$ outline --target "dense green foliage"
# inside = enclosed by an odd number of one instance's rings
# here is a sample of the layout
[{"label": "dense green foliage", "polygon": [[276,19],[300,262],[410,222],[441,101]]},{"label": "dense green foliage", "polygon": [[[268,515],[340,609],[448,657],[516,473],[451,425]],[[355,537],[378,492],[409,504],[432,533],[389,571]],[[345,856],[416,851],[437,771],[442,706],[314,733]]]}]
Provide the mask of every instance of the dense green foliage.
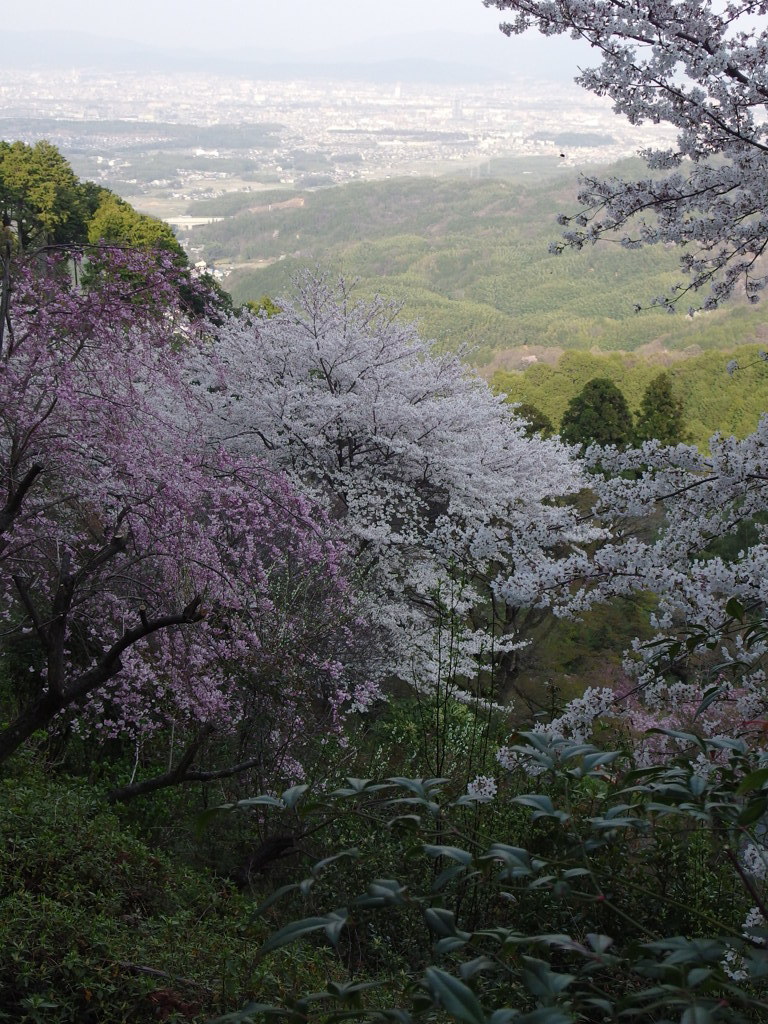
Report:
[{"label": "dense green foliage", "polygon": [[[253,953],[265,936],[265,925],[251,920],[252,901],[211,870],[190,864],[195,851],[199,860],[203,847],[189,843],[195,804],[146,804],[137,821],[108,808],[105,788],[85,778],[60,777],[28,757],[0,781],[0,1020],[64,1024],[140,1022],[154,1019],[202,1021],[241,1004],[242,998],[289,995],[284,953],[257,964]],[[291,957],[291,972],[311,987],[327,974],[339,971],[332,958],[320,951],[311,956]],[[169,814],[180,819],[176,845],[172,851],[143,835],[139,826],[159,825]],[[249,830],[224,838],[215,829],[210,842],[231,847],[248,835]]]},{"label": "dense green foliage", "polygon": [[0,210],[5,226],[15,225],[16,239],[21,248],[27,248],[30,244],[67,243],[81,240],[86,232],[86,226],[99,200],[100,190],[96,186],[80,184],[71,168],[55,147],[42,140],[31,147],[21,142],[0,142]]},{"label": "dense green foliage", "polygon": [[19,142],[0,142],[0,213],[8,240],[23,249],[50,244],[116,243],[142,248],[162,248],[173,252],[179,262],[186,263],[186,258],[170,227],[163,222],[138,212],[107,189],[89,182],[79,181],[68,163],[55,147],[44,140],[32,146]]},{"label": "dense green foliage", "polygon": [[[743,378],[729,376],[724,370],[729,356],[720,351],[702,353],[672,362],[666,371],[675,399],[682,401],[682,417],[685,434],[696,444],[705,449],[710,436],[717,431],[742,437],[754,430],[759,418],[768,406],[768,369],[762,361],[757,361],[757,347],[744,346],[731,351],[744,364],[751,362],[747,387]],[[510,401],[532,403],[558,425],[569,403],[583,388],[590,379],[601,377],[610,379],[621,389],[634,416],[642,415],[642,402],[650,385],[659,372],[659,366],[636,355],[566,352],[554,366],[539,362],[522,372],[497,372],[493,378],[494,387],[508,395]]]},{"label": "dense green foliage", "polygon": [[681,399],[674,393],[669,375],[662,372],[650,382],[643,396],[635,430],[637,441],[656,439],[665,444],[678,444],[686,439],[683,404]]},{"label": "dense green foliage", "polygon": [[88,224],[88,241],[95,244],[101,242],[126,244],[138,248],[161,248],[171,252],[180,260],[186,263],[186,258],[170,227],[162,221],[137,212],[128,203],[111,193],[105,191]]},{"label": "dense green foliage", "polygon": [[587,445],[591,444],[625,446],[632,440],[634,432],[633,420],[624,396],[609,378],[593,378],[570,402],[563,415],[560,426],[560,435],[567,443]]},{"label": "dense green foliage", "polygon": [[532,403],[522,402],[517,405],[516,411],[518,416],[527,423],[527,433],[530,435],[539,433],[546,437],[551,436],[554,432],[554,427],[552,422],[546,414]]},{"label": "dense green foliage", "polygon": [[[690,320],[652,309],[634,313],[635,303],[647,304],[678,278],[677,253],[665,250],[622,251],[619,261],[615,246],[608,243],[555,257],[547,252],[548,243],[559,236],[555,215],[574,206],[575,172],[538,161],[535,173],[524,173],[525,161],[497,168],[509,178],[450,177],[354,183],[342,187],[297,193],[304,205],[282,206],[244,192],[240,201],[228,196],[189,208],[190,212],[224,216],[223,220],[194,229],[192,237],[208,260],[269,263],[252,269],[237,269],[226,282],[238,304],[265,293],[278,297],[288,291],[292,274],[312,261],[359,278],[363,292],[383,291],[405,301],[405,317],[418,320],[422,333],[450,346],[470,344],[475,362],[487,362],[495,351],[526,345],[632,350],[657,339],[673,350],[696,344],[709,349],[748,341],[762,318],[758,310],[737,305]],[[232,214],[242,200],[241,213]],[[257,205],[259,212],[244,212]]]},{"label": "dense green foliage", "polygon": [[[681,1021],[685,1024],[758,1021],[766,1011],[763,951],[741,932],[741,921],[755,893],[731,870],[736,850],[768,803],[764,776],[743,742],[704,744],[693,735],[678,736],[687,749],[665,766],[636,770],[621,752],[527,733],[513,750],[520,763],[491,803],[453,792],[445,779],[389,778],[380,782],[353,777],[331,792],[310,795],[300,786],[276,798],[259,798],[226,808],[276,816],[276,829],[288,821],[307,830],[335,819],[336,831],[320,860],[268,901],[270,918],[296,892],[310,895],[304,918],[297,919],[289,902],[261,953],[285,946],[301,948],[324,938],[350,963],[347,987],[333,984],[311,994],[296,990],[280,1007],[257,1004],[228,1019],[247,1022],[267,1011],[302,1021],[314,1003],[326,1021],[361,1019],[433,1020],[436,1011],[465,1024],[516,1020],[523,1024],[572,1024],[576,1021]],[[719,764],[709,777],[695,774],[689,756],[698,747]],[[725,964],[743,972],[738,985]],[[371,849],[371,824],[379,839]]]},{"label": "dense green foliage", "polygon": [[[743,919],[764,889],[741,868],[737,856],[762,831],[768,804],[768,771],[742,738],[707,742],[678,734],[680,756],[648,770],[635,770],[630,733],[603,727],[612,751],[527,735],[529,745],[489,803],[470,797],[473,780],[500,772],[494,753],[516,727],[556,716],[584,687],[618,682],[622,649],[649,638],[653,598],[619,598],[573,622],[542,612],[520,657],[508,709],[456,702],[440,680],[432,695],[404,695],[351,719],[339,741],[307,736],[306,767],[323,782],[249,800],[246,771],[121,805],[114,792],[137,772],[160,773],[168,762],[168,736],[98,743],[63,730],[34,740],[0,775],[0,1018],[33,1024],[126,1024],[154,1019],[199,1022],[224,1013],[231,1022],[281,1012],[290,1023],[363,1017],[385,1010],[397,1024],[452,1019],[465,1024],[563,1024],[628,1020],[734,1024],[766,1019],[763,935],[743,936]],[[247,193],[206,208],[230,217],[232,251],[249,258],[262,245],[276,258],[288,237],[321,240],[372,289],[383,278],[450,343],[474,336],[488,348],[522,342],[633,348],[659,328],[661,313],[632,320],[621,305],[672,267],[671,254],[631,254],[620,265],[600,250],[545,264],[543,227],[558,189],[513,181],[390,182],[307,195],[303,206],[242,213],[259,202]],[[557,363],[495,377],[535,433],[560,429],[569,442],[627,444],[637,437],[704,442],[714,428],[747,434],[768,399],[768,365],[756,360],[748,386],[726,374],[721,351],[681,359],[665,372],[636,355],[570,352]],[[101,188],[79,184],[52,146],[0,148],[1,201],[22,242],[105,240],[181,252],[170,230]],[[3,642],[0,660],[0,726],[39,669],[39,649],[27,633]],[[677,324],[670,348],[754,329],[758,314],[737,308]],[[239,287],[257,313],[273,316],[288,259]],[[734,559],[755,520],[706,553]],[[737,985],[723,968],[729,952],[752,978]],[[697,775],[691,758],[700,752],[709,770]],[[396,774],[379,787],[364,778]],[[755,349],[743,348],[736,357],[750,363]]]}]

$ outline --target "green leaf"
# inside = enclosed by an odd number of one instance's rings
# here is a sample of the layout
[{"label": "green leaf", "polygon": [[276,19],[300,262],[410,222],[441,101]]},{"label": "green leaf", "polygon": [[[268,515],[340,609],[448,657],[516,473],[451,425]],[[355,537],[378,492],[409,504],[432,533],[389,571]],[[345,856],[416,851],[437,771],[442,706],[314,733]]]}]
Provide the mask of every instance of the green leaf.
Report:
[{"label": "green leaf", "polygon": [[416,814],[405,814],[398,815],[386,822],[386,828],[391,829],[395,826],[412,828],[416,828],[420,826],[422,822],[421,816]]},{"label": "green leaf", "polygon": [[746,775],[741,781],[736,790],[737,795],[742,795],[752,790],[761,789],[768,780],[768,767],[756,770]]},{"label": "green leaf", "polygon": [[705,752],[706,746],[701,737],[695,734],[678,730],[659,728],[648,729],[646,734],[660,734],[683,740],[687,743],[694,744]]},{"label": "green leaf", "polygon": [[424,844],[422,848],[429,856],[436,857],[444,856],[460,862],[463,865],[471,865],[473,860],[472,855],[467,851],[451,846]]},{"label": "green leaf", "polygon": [[502,861],[506,868],[501,877],[515,877],[526,876],[533,873],[533,867],[528,851],[522,848],[513,847],[498,843],[493,843],[487,852],[478,859],[487,860]]},{"label": "green leaf", "polygon": [[681,1024],[714,1024],[716,1019],[710,1010],[706,1007],[695,1004],[686,1009],[681,1018]]},{"label": "green leaf", "polygon": [[425,980],[430,992],[443,1008],[448,1013],[456,1019],[463,1021],[467,1024],[486,1024],[485,1017],[482,1007],[474,992],[461,981],[446,972],[434,967],[429,967],[425,972]]},{"label": "green leaf", "polygon": [[292,922],[271,935],[261,947],[261,952],[265,953],[289,944],[306,935],[319,930],[325,930],[327,935],[329,930],[338,932],[346,919],[346,911],[341,910],[328,915],[311,917],[301,920]]},{"label": "green leaf", "polygon": [[406,789],[423,799],[428,799],[433,795],[432,790],[439,788],[452,780],[443,777],[439,778],[417,779],[402,777],[389,777],[386,781],[390,783]]},{"label": "green leaf", "polygon": [[462,933],[468,935],[464,939],[462,935],[448,936],[441,939],[436,942],[434,948],[437,954],[441,955],[445,953],[452,952],[464,947],[468,942],[470,937],[469,933]]},{"label": "green leaf", "polygon": [[348,915],[346,909],[342,909],[326,915],[327,922],[324,929],[326,936],[333,945],[336,946],[341,932],[346,923]]},{"label": "green leaf", "polygon": [[301,883],[291,883],[280,887],[272,892],[254,911],[254,916],[259,916],[283,896],[287,893],[300,888]]},{"label": "green leaf", "polygon": [[585,755],[583,761],[583,769],[585,774],[593,774],[594,768],[603,765],[612,763],[620,756],[620,752],[615,751],[609,752],[598,752]]},{"label": "green leaf", "polygon": [[293,809],[309,787],[305,785],[298,785],[285,790],[282,794],[282,799],[284,806],[288,809]]},{"label": "green leaf", "polygon": [[708,968],[697,967],[689,971],[687,977],[687,986],[694,987],[709,979],[712,975],[712,970]]},{"label": "green leaf", "polygon": [[699,717],[706,710],[725,692],[725,688],[719,685],[708,688],[704,693],[702,699],[697,708],[694,717],[695,718]]},{"label": "green leaf", "polygon": [[[446,908],[436,907],[427,907],[424,912],[425,919],[428,926],[433,933],[441,937],[448,936],[453,936],[457,934],[457,929],[454,912]],[[470,933],[461,933],[468,938]]]},{"label": "green leaf", "polygon": [[504,1008],[493,1011],[489,1019],[489,1024],[509,1024],[512,1020],[519,1019],[517,1012],[508,1008]]},{"label": "green leaf", "polygon": [[248,1004],[241,1010],[235,1011],[217,1019],[216,1024],[252,1024],[258,1015],[281,1017],[291,1017],[295,1015],[293,1010],[266,1004],[253,1002]]},{"label": "green leaf", "polygon": [[392,788],[391,784],[385,783],[375,783],[371,780],[352,777],[347,777],[348,787],[343,787],[333,791],[329,795],[331,798],[336,797],[347,797],[358,796],[367,793],[377,792],[386,789]]},{"label": "green leaf", "polygon": [[317,877],[327,866],[341,859],[349,858],[357,860],[360,856],[360,851],[356,848],[351,848],[320,860],[313,865],[310,870],[313,877]]},{"label": "green leaf", "polygon": [[282,799],[269,795],[260,795],[255,797],[242,799],[233,804],[223,805],[221,809],[233,809],[248,810],[253,807],[258,806],[271,806],[283,810],[286,806]]},{"label": "green leaf", "polygon": [[459,965],[459,971],[463,979],[467,980],[484,970],[496,967],[494,961],[482,955],[472,960]]},{"label": "green leaf", "polygon": [[537,1009],[513,1018],[514,1024],[574,1024],[576,1018],[570,1014],[556,1007],[541,1007]]},{"label": "green leaf", "polygon": [[556,811],[550,797],[542,794],[526,794],[512,798],[512,802],[535,809],[534,819],[544,816],[552,817],[556,817],[561,813]]},{"label": "green leaf", "polygon": [[359,994],[375,987],[379,987],[384,983],[380,981],[375,981],[371,982],[352,982],[344,983],[328,982],[327,989],[330,994],[341,1001],[354,1001]]},{"label": "green leaf", "polygon": [[550,998],[558,995],[575,980],[575,975],[557,973],[552,970],[549,964],[544,961],[523,955],[522,959],[525,965],[523,972],[523,981],[530,992],[538,998]]},{"label": "green leaf", "polygon": [[593,951],[599,954],[605,953],[614,943],[614,939],[609,936],[596,933],[587,933],[586,938],[589,945]]},{"label": "green leaf", "polygon": [[768,794],[752,800],[744,809],[738,817],[737,821],[739,825],[744,826],[751,825],[765,814],[768,807]]},{"label": "green leaf", "polygon": [[[442,871],[434,881],[430,888],[430,892],[435,893],[439,892],[444,886],[454,879],[466,873],[466,869],[464,865],[460,864],[451,864]],[[470,873],[470,877],[478,873]]]},{"label": "green leaf", "polygon": [[363,907],[372,907],[388,905],[404,905],[406,889],[397,880],[387,879],[377,879],[368,884],[367,896],[360,897],[355,901],[356,905]]},{"label": "green leaf", "polygon": [[643,944],[643,948],[656,952],[666,953],[665,962],[670,965],[675,964],[715,963],[721,961],[723,954],[722,943],[708,939],[689,939],[683,936],[674,936],[652,942]]}]

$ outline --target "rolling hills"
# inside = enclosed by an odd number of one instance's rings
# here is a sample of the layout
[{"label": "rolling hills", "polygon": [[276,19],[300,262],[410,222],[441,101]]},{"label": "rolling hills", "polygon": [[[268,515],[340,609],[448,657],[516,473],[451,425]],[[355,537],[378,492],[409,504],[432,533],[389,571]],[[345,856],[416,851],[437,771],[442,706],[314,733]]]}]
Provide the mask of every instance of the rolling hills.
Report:
[{"label": "rolling hills", "polygon": [[419,322],[422,333],[449,347],[469,344],[475,364],[498,363],[499,353],[525,346],[631,352],[653,341],[670,350],[727,348],[755,339],[764,312],[738,303],[692,319],[651,308],[635,314],[635,302],[646,306],[680,277],[676,252],[658,248],[628,251],[608,243],[556,257],[548,254],[548,243],[558,237],[557,212],[576,210],[576,169],[543,157],[510,161],[491,161],[478,176],[394,179],[292,193],[298,202],[285,204],[286,192],[275,193],[273,203],[246,193],[195,203],[190,212],[225,218],[193,230],[191,241],[209,261],[234,268],[225,283],[237,302],[290,291],[290,280],[297,269],[311,263],[358,279],[361,295],[379,291],[404,302],[404,316]]}]

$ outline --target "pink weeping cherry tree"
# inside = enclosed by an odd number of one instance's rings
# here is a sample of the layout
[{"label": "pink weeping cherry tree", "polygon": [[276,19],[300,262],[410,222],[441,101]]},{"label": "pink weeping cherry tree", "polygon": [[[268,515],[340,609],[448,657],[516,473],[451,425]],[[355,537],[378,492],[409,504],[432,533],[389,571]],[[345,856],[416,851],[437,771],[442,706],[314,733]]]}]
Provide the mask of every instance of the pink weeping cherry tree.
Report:
[{"label": "pink weeping cherry tree", "polygon": [[[322,717],[324,730],[374,698],[376,685],[360,668],[359,646],[368,626],[346,577],[347,553],[344,544],[330,536],[326,514],[258,456],[229,452],[205,438],[200,392],[188,383],[187,363],[208,335],[211,324],[189,308],[205,308],[205,290],[172,266],[167,255],[99,248],[88,253],[50,254],[5,265],[0,348],[0,644],[22,637],[30,653],[27,679],[16,687],[0,717],[0,761],[5,760],[36,732],[57,722],[103,737],[138,737],[173,729],[181,752],[160,777],[133,784],[143,789],[265,766],[284,778],[298,774],[302,742]],[[201,748],[211,736],[236,736],[236,764],[204,771],[198,766]]]}]

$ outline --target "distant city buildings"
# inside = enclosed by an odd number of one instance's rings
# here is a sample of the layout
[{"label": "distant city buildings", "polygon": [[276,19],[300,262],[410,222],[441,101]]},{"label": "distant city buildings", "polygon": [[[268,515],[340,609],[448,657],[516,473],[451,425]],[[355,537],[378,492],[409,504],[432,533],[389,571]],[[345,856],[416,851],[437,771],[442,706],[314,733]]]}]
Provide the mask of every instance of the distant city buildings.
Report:
[{"label": "distant city buildings", "polygon": [[[226,179],[239,177],[228,164],[237,154],[251,160],[259,171],[284,185],[313,184],[337,184],[352,180],[440,172],[454,165],[498,157],[549,154],[570,164],[605,163],[630,154],[660,137],[654,125],[653,135],[614,116],[608,103],[572,86],[525,82],[488,85],[371,84],[339,81],[261,81],[204,74],[153,74],[109,73],[79,69],[68,72],[0,72],[0,134],[32,142],[43,135],[59,146],[84,175],[118,188],[121,182],[145,190],[175,189],[203,175],[226,190]],[[191,145],[177,173],[156,174],[152,179],[131,172],[139,154],[170,149],[163,124],[206,127],[270,124],[275,130],[268,146]],[[119,132],[111,131],[109,122],[122,122]],[[158,125],[154,136],[146,131],[150,124]],[[129,123],[136,122],[136,136],[131,135]],[[558,138],[569,135],[567,148]],[[211,165],[221,160],[220,173]],[[190,194],[209,191],[195,187]]]}]

